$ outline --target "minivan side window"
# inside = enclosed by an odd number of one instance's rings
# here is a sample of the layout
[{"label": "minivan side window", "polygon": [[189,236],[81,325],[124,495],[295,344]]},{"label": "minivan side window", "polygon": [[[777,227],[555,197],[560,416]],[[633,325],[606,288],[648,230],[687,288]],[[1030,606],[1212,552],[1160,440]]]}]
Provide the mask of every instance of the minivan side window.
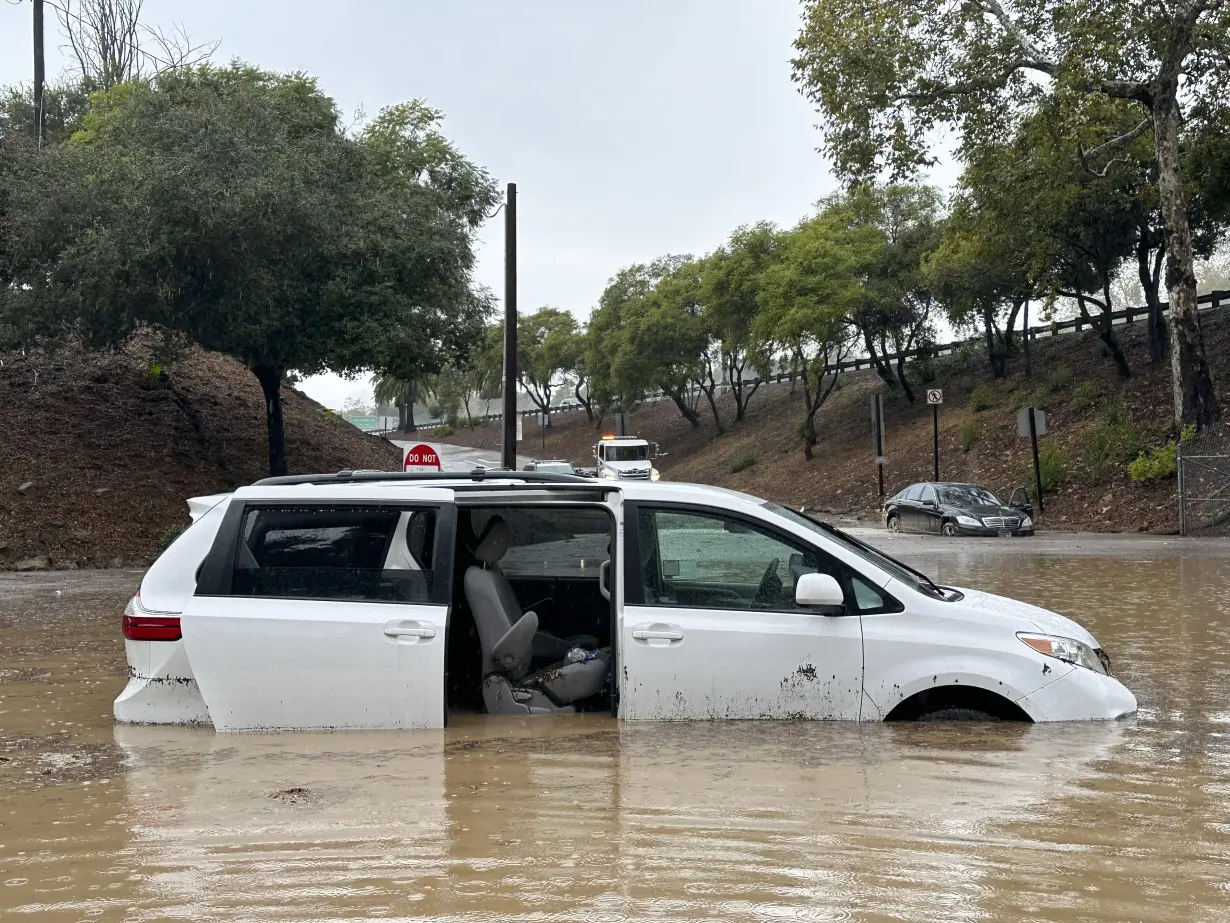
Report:
[{"label": "minivan side window", "polygon": [[431,601],[436,510],[367,505],[346,506],[262,505],[248,508],[244,512],[234,564],[231,593],[238,596],[402,603],[425,603]]},{"label": "minivan side window", "polygon": [[794,596],[796,582],[802,574],[818,572],[832,573],[840,579],[840,563],[821,552],[735,518],[715,513],[641,507],[638,511],[638,532],[645,605],[780,611],[798,609]]}]

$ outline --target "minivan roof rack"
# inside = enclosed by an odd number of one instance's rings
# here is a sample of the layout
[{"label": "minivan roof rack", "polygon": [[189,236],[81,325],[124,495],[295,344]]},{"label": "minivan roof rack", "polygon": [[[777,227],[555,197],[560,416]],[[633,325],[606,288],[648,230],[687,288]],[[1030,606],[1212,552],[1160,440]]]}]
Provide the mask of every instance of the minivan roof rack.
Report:
[{"label": "minivan roof rack", "polygon": [[343,470],[333,474],[316,474],[270,477],[256,481],[253,486],[279,486],[376,482],[423,482],[470,480],[477,482],[488,480],[513,480],[528,483],[553,484],[584,484],[593,485],[593,479],[576,475],[542,472],[523,472],[506,469],[487,469],[480,468],[467,472],[394,472],[371,470]]}]

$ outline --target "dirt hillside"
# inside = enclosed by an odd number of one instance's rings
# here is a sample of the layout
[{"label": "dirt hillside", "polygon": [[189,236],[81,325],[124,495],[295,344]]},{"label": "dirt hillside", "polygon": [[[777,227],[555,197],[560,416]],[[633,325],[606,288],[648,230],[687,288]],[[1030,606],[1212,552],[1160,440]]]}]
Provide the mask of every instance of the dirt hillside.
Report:
[{"label": "dirt hillside", "polygon": [[[1063,461],[1059,488],[1044,497],[1046,508],[1040,527],[1061,530],[1174,532],[1178,524],[1175,478],[1141,484],[1130,479],[1124,454],[1100,464],[1092,447],[1109,441],[1141,446],[1162,444],[1172,436],[1170,364],[1149,365],[1142,324],[1116,328],[1135,374],[1121,381],[1092,331],[1043,339],[1031,345],[1032,377],[1026,377],[1024,355],[1014,355],[1006,380],[993,381],[981,352],[974,350],[936,362],[933,386],[943,388],[945,402],[940,413],[941,478],[977,482],[1003,493],[1033,483],[1028,441],[1016,435],[1015,410],[1031,403],[1046,410],[1050,435],[1043,438]],[[869,397],[878,390],[885,394],[886,440],[885,494],[932,476],[932,418],[915,368],[910,374],[918,399],[912,406],[899,392],[889,392],[872,372],[847,373],[817,417],[820,441],[814,460],[804,459],[800,434],[803,398],[787,383],[764,386],[755,394],[745,421],[733,426],[733,403],[727,395],[718,405],[729,432],[720,435],[702,401],[702,425],[694,430],[668,401],[646,405],[629,417],[629,432],[659,442],[668,455],[658,461],[665,478],[716,484],[836,515],[870,519],[878,515],[879,503],[869,416]],[[535,457],[557,457],[592,466],[591,448],[599,433],[580,410],[555,415],[543,449],[539,425],[527,417],[520,452]],[[1206,345],[1223,409],[1230,412],[1230,311],[1204,315]],[[498,449],[498,426],[463,429],[441,441]],[[964,452],[962,430],[970,441]],[[976,388],[980,401],[970,401]]]},{"label": "dirt hillside", "polygon": [[[0,569],[147,564],[170,528],[188,522],[185,498],[230,489],[267,474],[267,447],[263,397],[255,378],[238,362],[196,349],[158,378],[152,376],[139,348],[113,353],[67,352],[0,356]],[[289,468],[292,473],[339,470],[346,467],[397,468],[400,454],[386,440],[366,435],[295,390],[283,390]]]}]

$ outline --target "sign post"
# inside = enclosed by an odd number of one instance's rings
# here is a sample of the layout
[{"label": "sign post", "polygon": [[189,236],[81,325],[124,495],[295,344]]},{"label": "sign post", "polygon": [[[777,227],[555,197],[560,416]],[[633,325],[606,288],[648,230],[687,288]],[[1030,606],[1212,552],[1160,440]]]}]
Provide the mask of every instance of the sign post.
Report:
[{"label": "sign post", "polygon": [[1044,512],[1038,443],[1038,436],[1047,433],[1045,412],[1030,406],[1019,411],[1017,415],[1019,437],[1027,437],[1031,439],[1031,444],[1035,478],[1035,494],[1039,513]]},{"label": "sign post", "polygon": [[933,447],[934,469],[934,479],[937,483],[940,479],[939,445],[938,432],[938,410],[943,401],[943,394],[942,389],[928,389],[926,393],[927,402],[933,409]]},{"label": "sign post", "polygon": [[877,394],[871,398],[871,415],[873,442],[878,474],[878,490],[880,498],[884,498],[884,466],[886,459],[884,454],[885,448],[883,408],[883,395]]},{"label": "sign post", "polygon": [[442,470],[439,454],[434,448],[426,444],[417,444],[408,449],[404,460],[403,471],[419,473]]}]

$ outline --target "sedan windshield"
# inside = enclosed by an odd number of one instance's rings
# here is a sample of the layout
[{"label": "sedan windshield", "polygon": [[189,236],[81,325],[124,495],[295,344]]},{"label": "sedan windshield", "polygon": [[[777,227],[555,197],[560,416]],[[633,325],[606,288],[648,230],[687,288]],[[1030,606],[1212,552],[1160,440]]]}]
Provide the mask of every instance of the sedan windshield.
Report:
[{"label": "sedan windshield", "polygon": [[564,462],[553,462],[549,463],[538,463],[534,469],[540,472],[550,473],[573,474],[575,470],[571,464]]},{"label": "sedan windshield", "polygon": [[984,488],[972,485],[956,485],[939,487],[940,500],[943,504],[956,507],[985,506],[989,505],[998,506],[1003,505],[996,496]]},{"label": "sedan windshield", "polygon": [[947,593],[924,574],[866,544],[838,529],[783,506],[765,500],[762,507],[838,543],[847,550],[890,574],[893,578],[928,596],[947,601],[953,600],[952,591]]}]

